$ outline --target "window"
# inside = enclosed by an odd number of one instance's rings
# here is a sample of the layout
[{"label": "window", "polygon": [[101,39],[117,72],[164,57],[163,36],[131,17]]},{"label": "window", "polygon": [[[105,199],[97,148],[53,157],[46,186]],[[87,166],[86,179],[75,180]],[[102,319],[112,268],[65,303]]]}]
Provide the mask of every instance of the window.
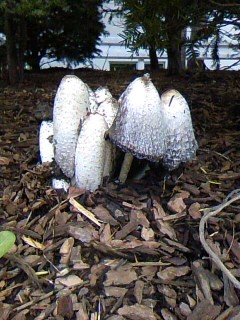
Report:
[{"label": "window", "polygon": [[122,62],[110,62],[110,71],[121,71],[119,70],[129,71],[136,70],[136,66],[135,63],[130,63],[126,62],[120,63]]},{"label": "window", "polygon": [[[159,65],[159,69],[165,69],[165,62],[159,62],[158,65]],[[150,71],[150,63],[146,62],[148,63],[145,63],[145,71]]]}]

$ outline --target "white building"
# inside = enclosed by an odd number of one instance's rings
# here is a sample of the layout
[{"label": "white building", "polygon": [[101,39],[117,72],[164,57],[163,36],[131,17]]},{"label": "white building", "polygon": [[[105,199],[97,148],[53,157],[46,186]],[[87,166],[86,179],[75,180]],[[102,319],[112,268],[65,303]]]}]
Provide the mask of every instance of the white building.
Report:
[{"label": "white building", "polygon": [[[103,70],[108,70],[127,69],[148,70],[150,64],[150,60],[148,54],[148,50],[140,49],[138,54],[132,52],[124,46],[123,41],[120,35],[124,29],[124,22],[122,18],[114,17],[110,24],[109,21],[110,14],[107,14],[103,19],[106,26],[107,36],[101,36],[101,43],[98,47],[101,51],[101,56],[95,56],[92,60],[92,64],[88,64],[93,68]],[[240,52],[229,48],[229,44],[226,37],[226,40],[220,44],[219,48],[221,67],[223,69],[232,65],[231,70],[240,70]],[[214,69],[210,51],[206,52],[207,44],[202,48],[200,50],[200,57],[204,59],[205,66],[210,69]],[[161,56],[159,54],[159,66],[163,68],[167,68],[167,55],[165,51]],[[62,66],[67,66],[63,64],[54,62],[52,63],[48,63],[43,67]],[[114,4],[106,4],[106,7],[110,8],[114,8]],[[233,32],[233,28],[229,27],[227,32]],[[76,67],[83,67],[82,63]],[[239,44],[235,41],[234,46]]]},{"label": "white building", "polygon": [[[120,18],[114,17],[111,23],[109,23],[109,13],[104,18],[104,22],[106,26],[106,31],[110,34],[107,36],[101,36],[101,44],[98,48],[102,51],[101,56],[93,58],[93,68],[104,70],[115,70],[120,68],[146,70],[149,68],[150,62],[148,54],[148,50],[140,49],[138,55],[125,48],[123,41],[120,35],[124,29],[124,21]],[[220,44],[219,49],[221,65],[221,70],[234,64],[236,64],[230,70],[236,70],[240,69],[240,63],[238,66],[237,62],[240,62],[240,51],[237,52],[230,48],[227,39],[222,43]],[[210,51],[206,52],[207,45],[200,49],[200,57],[204,58],[204,63],[209,69],[213,69]],[[167,68],[167,55],[165,51],[161,56],[159,54],[159,65],[163,68]],[[113,4],[108,4],[107,7],[113,8]],[[234,32],[230,26],[228,32]],[[238,44],[236,41],[235,43],[236,47]]]}]

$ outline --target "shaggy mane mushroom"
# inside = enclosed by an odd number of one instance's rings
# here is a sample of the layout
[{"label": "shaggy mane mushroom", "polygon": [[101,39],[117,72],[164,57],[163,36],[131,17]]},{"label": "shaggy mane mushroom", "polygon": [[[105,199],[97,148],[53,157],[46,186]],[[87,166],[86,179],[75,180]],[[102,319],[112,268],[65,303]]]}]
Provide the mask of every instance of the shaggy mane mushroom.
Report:
[{"label": "shaggy mane mushroom", "polygon": [[161,98],[163,105],[164,112],[166,120],[166,151],[163,158],[163,163],[165,167],[169,170],[175,169],[179,166],[181,162],[186,162],[190,160],[195,158],[198,145],[196,141],[192,124],[191,116],[187,102],[185,99],[177,90],[172,89],[167,91],[162,94]]},{"label": "shaggy mane mushroom", "polygon": [[163,113],[161,100],[157,91],[150,78],[149,74],[146,74],[142,77],[136,78],[127,88],[120,98],[120,106],[113,124],[107,133],[110,140],[126,153],[125,157],[119,177],[120,182],[124,183],[130,168],[133,157],[134,156],[140,159],[146,159],[155,162],[159,161],[163,156],[165,152],[165,122]]}]

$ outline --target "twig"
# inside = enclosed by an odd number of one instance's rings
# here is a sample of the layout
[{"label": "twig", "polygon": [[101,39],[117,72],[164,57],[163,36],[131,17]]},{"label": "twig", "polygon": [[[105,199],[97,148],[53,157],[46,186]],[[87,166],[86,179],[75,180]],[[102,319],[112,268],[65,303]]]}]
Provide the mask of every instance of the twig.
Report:
[{"label": "twig", "polygon": [[37,303],[38,302],[39,302],[50,297],[54,294],[54,291],[52,291],[48,293],[30,301],[20,306],[13,309],[13,311],[17,311],[18,312],[27,308]]},{"label": "twig", "polygon": [[128,263],[132,266],[135,267],[139,267],[154,266],[163,266],[170,265],[170,263],[165,263],[160,261],[156,262],[153,262],[149,261],[151,262],[145,261],[147,262],[140,262]]},{"label": "twig", "polygon": [[214,253],[207,243],[204,236],[205,230],[205,226],[209,218],[214,216],[218,214],[220,212],[226,207],[230,205],[231,203],[236,201],[240,199],[240,189],[236,189],[227,196],[223,203],[215,207],[204,210],[204,215],[201,219],[199,227],[199,232],[200,240],[204,249],[209,255],[214,262],[218,267],[226,276],[233,284],[236,288],[240,289],[240,283],[225,266],[218,256],[218,255]]},{"label": "twig", "polygon": [[69,200],[70,204],[72,204],[76,210],[79,210],[77,211],[83,214],[83,215],[89,219],[99,227],[101,226],[101,224],[99,220],[94,216],[94,214],[85,208],[73,198],[71,197]]}]

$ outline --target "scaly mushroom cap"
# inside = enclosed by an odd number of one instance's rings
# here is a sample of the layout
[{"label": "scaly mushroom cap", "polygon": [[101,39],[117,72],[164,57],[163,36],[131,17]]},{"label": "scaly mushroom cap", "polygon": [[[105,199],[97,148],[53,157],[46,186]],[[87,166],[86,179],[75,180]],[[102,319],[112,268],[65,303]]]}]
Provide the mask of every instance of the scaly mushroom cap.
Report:
[{"label": "scaly mushroom cap", "polygon": [[108,129],[107,124],[103,116],[96,113],[94,114],[90,114],[86,120],[84,121],[78,138],[75,159],[75,171],[76,185],[81,188],[84,188],[91,191],[95,191],[102,182],[104,166],[105,162],[106,142],[104,138],[104,135],[107,129]]},{"label": "scaly mushroom cap", "polygon": [[74,167],[75,151],[81,120],[87,115],[87,111],[89,108],[89,94],[86,85],[77,77],[73,75],[67,75],[62,80],[58,88],[56,96],[54,101],[53,120],[54,143],[55,149],[55,159],[65,175],[70,178],[74,175]]},{"label": "scaly mushroom cap", "polygon": [[96,100],[95,94],[91,88],[85,83],[86,87],[88,91],[89,97],[89,110],[87,110],[91,113],[95,113],[98,107],[98,104]]},{"label": "scaly mushroom cap", "polygon": [[120,98],[120,107],[112,126],[108,132],[110,140],[126,152],[129,152],[138,158],[144,158],[156,162],[162,158],[165,151],[165,146],[164,142],[165,134],[165,122],[163,113],[161,100],[157,91],[150,79],[149,74],[145,74],[143,77],[137,78],[130,84]]},{"label": "scaly mushroom cap", "polygon": [[108,98],[102,102],[98,107],[97,112],[102,115],[103,115],[108,125],[108,129],[109,128],[111,127],[116,116],[119,108],[119,105],[117,101],[113,98]]},{"label": "scaly mushroom cap", "polygon": [[163,163],[168,170],[173,170],[179,166],[181,162],[185,162],[193,159],[196,155],[196,151],[198,147],[194,134],[192,123],[191,116],[188,105],[186,101],[182,95],[176,90],[172,89],[167,91],[162,94],[161,98],[166,119],[167,128],[166,131],[166,152],[163,159]]},{"label": "scaly mushroom cap", "polygon": [[[113,98],[109,90],[104,87],[100,87],[95,91],[96,99],[99,104],[97,111],[97,113],[102,115],[104,118],[108,126],[108,130],[111,127],[114,120],[118,111],[119,107],[117,100]],[[106,141],[106,148],[105,161],[103,173],[103,177],[109,177],[111,174],[113,170],[115,158],[116,150],[116,146],[113,145],[110,141]]]},{"label": "scaly mushroom cap", "polygon": [[43,163],[48,162],[52,162],[54,158],[54,148],[52,140],[53,140],[53,122],[51,121],[42,121],[39,132],[39,145],[41,161]]},{"label": "scaly mushroom cap", "polygon": [[70,186],[70,185],[67,181],[63,179],[59,179],[53,178],[52,181],[52,187],[55,189],[64,189],[65,191],[66,192],[67,192]]},{"label": "scaly mushroom cap", "polygon": [[112,98],[112,94],[111,93],[107,87],[100,87],[95,90],[95,95],[97,103],[100,104],[106,100],[106,99],[111,98]]}]

